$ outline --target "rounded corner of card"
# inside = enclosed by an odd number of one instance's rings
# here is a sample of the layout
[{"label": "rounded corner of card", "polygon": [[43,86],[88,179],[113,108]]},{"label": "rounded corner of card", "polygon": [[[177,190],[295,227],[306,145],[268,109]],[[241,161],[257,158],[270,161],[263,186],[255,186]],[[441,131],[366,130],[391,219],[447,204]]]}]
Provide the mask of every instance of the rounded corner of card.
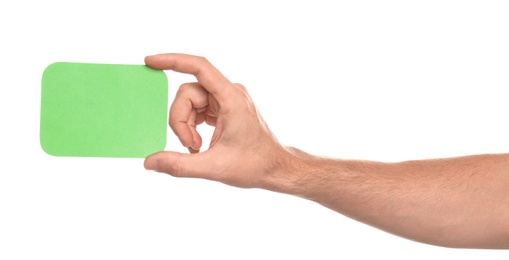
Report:
[{"label": "rounded corner of card", "polygon": [[42,151],[48,155],[53,156],[60,156],[56,153],[54,153],[54,151],[43,142],[42,138],[40,141],[40,146]]},{"label": "rounded corner of card", "polygon": [[53,62],[46,66],[43,72],[43,78],[56,67],[60,66],[63,63],[61,62]]}]

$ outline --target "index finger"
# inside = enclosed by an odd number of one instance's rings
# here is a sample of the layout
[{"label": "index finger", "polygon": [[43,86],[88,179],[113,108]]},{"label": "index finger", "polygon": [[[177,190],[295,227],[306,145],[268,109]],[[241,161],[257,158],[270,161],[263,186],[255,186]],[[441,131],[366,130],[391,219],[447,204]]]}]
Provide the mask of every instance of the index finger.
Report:
[{"label": "index finger", "polygon": [[231,82],[216,68],[206,59],[203,57],[184,54],[168,53],[170,54],[160,54],[146,57],[145,62],[147,66],[157,69],[166,70],[172,70],[178,72],[194,75],[204,88],[216,98],[221,96],[225,89],[225,86],[231,85]]}]

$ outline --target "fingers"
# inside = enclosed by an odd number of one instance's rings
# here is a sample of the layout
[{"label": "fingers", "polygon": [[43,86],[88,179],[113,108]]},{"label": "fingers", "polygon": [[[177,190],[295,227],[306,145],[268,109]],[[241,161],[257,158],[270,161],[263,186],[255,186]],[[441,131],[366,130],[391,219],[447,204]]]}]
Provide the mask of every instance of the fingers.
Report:
[{"label": "fingers", "polygon": [[211,169],[208,160],[207,153],[187,154],[179,153],[175,152],[163,151],[151,155],[146,158],[143,166],[148,170],[167,173],[176,177],[182,177],[205,178],[210,179],[214,176],[209,176]]},{"label": "fingers", "polygon": [[190,153],[198,153],[202,145],[202,139],[196,128],[196,127],[201,123],[197,121],[197,114],[196,109],[193,109],[191,116],[188,122],[187,123],[192,134],[192,143],[188,148]]},{"label": "fingers", "polygon": [[208,94],[206,90],[198,83],[186,83],[181,86],[170,109],[169,125],[174,132],[178,137],[183,146],[190,148],[194,151],[199,151],[202,144],[202,140],[201,137],[196,130],[196,126],[204,121],[203,111],[205,110],[209,103]]},{"label": "fingers", "polygon": [[160,55],[148,56],[144,59],[147,66],[157,69],[166,70],[171,70],[183,73],[194,75],[204,88],[215,97],[221,99],[225,98],[224,95],[226,90],[225,86],[231,85],[231,82],[217,69],[206,59],[202,57],[183,54],[158,54]]}]

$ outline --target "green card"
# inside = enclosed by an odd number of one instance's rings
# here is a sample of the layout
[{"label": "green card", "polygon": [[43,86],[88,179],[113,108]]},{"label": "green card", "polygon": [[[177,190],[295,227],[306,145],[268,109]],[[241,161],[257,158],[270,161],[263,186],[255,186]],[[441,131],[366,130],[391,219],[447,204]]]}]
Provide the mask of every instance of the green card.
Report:
[{"label": "green card", "polygon": [[168,81],[164,71],[155,70],[143,65],[124,65],[57,62],[50,65],[45,69],[42,79],[40,135],[40,142],[43,149],[48,154],[58,156],[99,157],[143,158],[152,153],[163,150],[166,145],[166,139],[168,104]]}]

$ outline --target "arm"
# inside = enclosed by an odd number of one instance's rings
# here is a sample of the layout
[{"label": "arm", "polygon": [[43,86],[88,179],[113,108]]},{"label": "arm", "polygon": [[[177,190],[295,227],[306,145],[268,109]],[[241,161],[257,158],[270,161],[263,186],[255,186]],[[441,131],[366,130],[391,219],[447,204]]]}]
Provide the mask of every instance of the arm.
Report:
[{"label": "arm", "polygon": [[[170,126],[185,147],[189,147],[190,155],[168,151],[156,153],[146,158],[145,165],[147,169],[166,173],[178,177],[204,178],[239,187],[250,188],[255,187],[294,195],[314,201],[351,218],[394,234],[420,242],[451,247],[488,248],[509,248],[509,154],[491,155],[480,155],[456,158],[389,163],[321,158],[307,154],[297,149],[281,145],[270,131],[255,107],[247,91],[242,85],[232,83],[204,58],[180,54],[165,54],[146,57],[146,64],[157,69],[167,69],[195,75],[199,82],[182,84],[170,109]],[[204,122],[215,127],[208,151],[200,152],[202,140],[195,126]]]},{"label": "arm", "polygon": [[398,163],[384,163],[363,161],[323,159],[307,155],[298,155],[296,161],[305,161],[300,170],[295,170],[301,177],[294,180],[292,184],[279,189],[285,192],[310,199],[347,216],[391,233],[417,241],[441,246],[471,248],[509,248],[509,154],[498,155],[481,155],[453,158],[402,162]]}]

